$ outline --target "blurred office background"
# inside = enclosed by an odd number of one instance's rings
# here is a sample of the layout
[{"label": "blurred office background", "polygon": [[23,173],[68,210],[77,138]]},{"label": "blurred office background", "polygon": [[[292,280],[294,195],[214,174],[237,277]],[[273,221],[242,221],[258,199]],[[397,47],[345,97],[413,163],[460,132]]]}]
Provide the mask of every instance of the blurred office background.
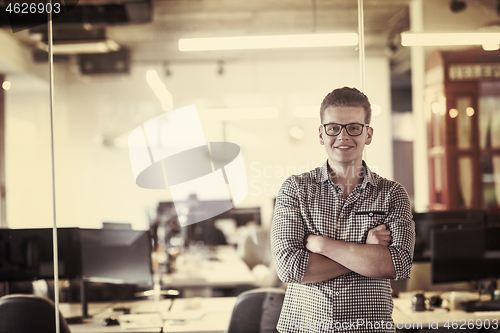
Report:
[{"label": "blurred office background", "polygon": [[[148,230],[157,216],[160,203],[173,202],[169,191],[138,188],[133,176],[127,143],[129,133],[149,119],[174,109],[196,104],[206,140],[232,142],[240,146],[246,169],[249,193],[237,208],[260,208],[259,229],[268,230],[271,224],[274,200],[281,184],[289,175],[302,173],[323,164],[327,157],[318,141],[319,106],[324,96],[333,89],[344,86],[360,87],[360,63],[357,46],[187,52],[179,51],[178,40],[184,38],[336,33],[358,31],[358,10],[356,1],[296,0],[273,2],[265,1],[175,0],[145,1],[80,0],[77,7],[96,16],[76,15],[71,19],[54,22],[53,38],[56,46],[65,46],[54,58],[54,123],[55,193],[57,225],[61,227],[101,228],[105,222],[130,224],[133,229]],[[499,207],[497,158],[495,148],[497,111],[499,107],[500,54],[491,45],[484,49],[479,45],[410,47],[401,45],[401,33],[411,30],[425,32],[479,32],[500,30],[500,3],[495,0],[364,0],[366,69],[365,91],[373,106],[374,141],[366,149],[366,161],[371,168],[383,176],[400,182],[406,187],[416,212],[453,209],[487,209],[493,212]],[[44,45],[47,38],[46,25],[14,32],[4,21],[0,33],[0,108],[4,131],[0,132],[1,228],[50,228],[53,222],[53,213],[49,97],[49,69]],[[476,65],[475,59],[486,59],[491,68],[489,74],[476,76],[474,80],[490,83],[480,89],[465,90],[466,100],[460,99],[459,88],[449,91],[445,78],[443,51],[469,53],[466,65]],[[464,147],[471,153],[455,154],[447,141],[436,143],[429,138],[437,133],[444,138],[459,132],[472,139]],[[78,48],[84,41],[104,41],[112,47],[110,52],[85,51]],[[147,80],[148,72],[164,85],[160,100]],[[451,129],[451,108],[460,113],[460,127]],[[235,117],[216,115],[214,109],[228,109]],[[218,227],[228,235],[231,227],[221,222]],[[460,101],[458,107],[451,103],[453,98]]]}]

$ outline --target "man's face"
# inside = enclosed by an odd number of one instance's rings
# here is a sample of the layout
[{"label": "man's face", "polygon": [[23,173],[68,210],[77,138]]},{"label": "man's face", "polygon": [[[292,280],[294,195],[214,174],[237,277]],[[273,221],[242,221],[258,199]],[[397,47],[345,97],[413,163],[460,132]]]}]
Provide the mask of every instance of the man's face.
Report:
[{"label": "man's face", "polygon": [[[330,136],[326,134],[324,126],[320,124],[319,133],[320,144],[325,146],[325,149],[328,156],[329,165],[332,167],[337,166],[352,166],[356,167],[362,165],[362,157],[364,146],[371,143],[373,132],[373,128],[364,126],[361,135],[357,136],[350,136],[344,127],[337,136]],[[338,107],[330,106],[325,109],[323,117],[323,124],[335,123],[340,124],[347,124],[354,123],[365,124],[365,112],[363,107]]]}]

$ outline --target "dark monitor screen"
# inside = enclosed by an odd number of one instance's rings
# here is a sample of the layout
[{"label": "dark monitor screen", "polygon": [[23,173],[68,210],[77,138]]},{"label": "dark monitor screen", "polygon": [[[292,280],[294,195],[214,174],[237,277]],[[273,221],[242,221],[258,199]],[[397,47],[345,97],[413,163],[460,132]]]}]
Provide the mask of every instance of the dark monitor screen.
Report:
[{"label": "dark monitor screen", "polygon": [[251,222],[261,226],[261,214],[260,207],[253,207],[249,208],[233,208],[209,219],[189,225],[185,229],[185,240],[186,244],[202,242],[206,245],[225,245],[229,243],[222,231],[217,228],[216,225],[217,221],[224,220],[233,220],[234,226],[237,228],[246,225]]},{"label": "dark monitor screen", "polygon": [[431,279],[433,283],[463,282],[470,281],[475,281],[488,278],[500,278],[500,228],[472,228],[470,229],[440,230],[432,232],[432,250],[431,273]]},{"label": "dark monitor screen", "polygon": [[80,229],[80,236],[82,260],[82,277],[88,281],[127,284],[133,284],[151,286],[152,282],[151,247],[151,238],[149,232],[126,229]]},{"label": "dark monitor screen", "polygon": [[485,220],[485,210],[456,210],[454,211],[442,211],[419,213],[413,213],[413,219],[415,223],[415,229],[416,235],[413,262],[430,262],[432,250],[431,243],[431,233],[435,230],[455,230],[475,228],[484,226]]},{"label": "dark monitor screen", "polygon": [[[30,280],[43,279],[54,279],[53,248],[53,231],[50,227],[41,229],[0,229],[0,281]],[[59,228],[57,232],[58,238],[58,264],[59,278],[71,279],[81,276],[81,260],[79,244],[79,236],[77,228]]]},{"label": "dark monitor screen", "polygon": [[234,219],[238,227],[243,226],[250,222],[253,222],[258,225],[261,225],[261,212],[260,207],[250,207],[248,208],[233,208],[215,217],[214,219]]}]

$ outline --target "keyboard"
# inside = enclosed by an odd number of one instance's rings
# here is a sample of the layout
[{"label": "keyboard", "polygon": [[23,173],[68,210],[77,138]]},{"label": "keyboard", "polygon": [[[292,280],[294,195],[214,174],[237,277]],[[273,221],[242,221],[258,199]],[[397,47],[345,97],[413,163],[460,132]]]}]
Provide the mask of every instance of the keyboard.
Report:
[{"label": "keyboard", "polygon": [[500,311],[500,300],[483,301],[473,300],[475,301],[471,301],[463,302],[462,305],[463,309],[467,312],[489,311]]}]

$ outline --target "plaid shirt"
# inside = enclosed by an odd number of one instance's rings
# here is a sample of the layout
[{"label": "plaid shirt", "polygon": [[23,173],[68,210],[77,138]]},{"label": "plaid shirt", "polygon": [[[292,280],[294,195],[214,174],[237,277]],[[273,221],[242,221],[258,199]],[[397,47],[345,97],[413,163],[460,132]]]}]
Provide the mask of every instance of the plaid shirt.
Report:
[{"label": "plaid shirt", "polygon": [[[412,261],[415,234],[409,199],[404,187],[396,182],[385,179],[374,173],[363,163],[364,168],[359,171],[364,173],[363,181],[355,187],[348,197],[344,199],[341,187],[332,183],[328,175],[327,161],[324,165],[301,175],[289,177],[283,184],[277,197],[271,235],[272,249],[278,275],[282,281],[289,284],[277,328],[279,332],[394,332],[395,328],[392,319],[393,302],[391,296],[390,280],[370,278],[351,272],[329,280],[315,283],[301,283],[307,267],[309,254],[304,245],[304,240],[307,234],[321,235],[345,242],[365,244],[368,231],[381,224],[385,224],[391,232],[391,242],[388,248],[394,264],[397,279],[409,278]],[[347,172],[358,172],[356,169]]]}]

